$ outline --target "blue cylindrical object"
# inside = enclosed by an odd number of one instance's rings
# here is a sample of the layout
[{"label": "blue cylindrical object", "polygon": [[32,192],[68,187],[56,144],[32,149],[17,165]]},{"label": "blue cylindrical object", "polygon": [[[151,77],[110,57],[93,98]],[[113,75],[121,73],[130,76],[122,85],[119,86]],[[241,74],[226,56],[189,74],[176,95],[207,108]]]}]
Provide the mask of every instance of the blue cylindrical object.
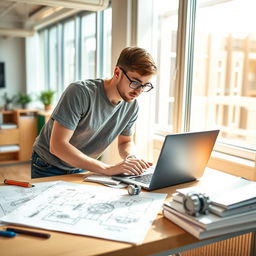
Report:
[{"label": "blue cylindrical object", "polygon": [[16,233],[11,231],[0,231],[0,236],[8,237],[12,237],[16,236]]}]

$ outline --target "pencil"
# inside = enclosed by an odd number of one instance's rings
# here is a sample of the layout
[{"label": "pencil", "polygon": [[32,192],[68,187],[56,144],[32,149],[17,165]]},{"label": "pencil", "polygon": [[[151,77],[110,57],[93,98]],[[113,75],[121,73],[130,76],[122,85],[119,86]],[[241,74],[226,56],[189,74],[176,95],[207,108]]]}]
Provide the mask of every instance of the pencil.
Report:
[{"label": "pencil", "polygon": [[6,179],[5,178],[4,183],[10,185],[15,185],[25,187],[33,187],[33,185],[32,185],[28,182],[19,181]]},{"label": "pencil", "polygon": [[51,235],[47,233],[44,233],[32,231],[22,229],[12,228],[8,228],[5,230],[10,231],[20,234],[28,235],[37,237],[46,238],[50,238]]}]

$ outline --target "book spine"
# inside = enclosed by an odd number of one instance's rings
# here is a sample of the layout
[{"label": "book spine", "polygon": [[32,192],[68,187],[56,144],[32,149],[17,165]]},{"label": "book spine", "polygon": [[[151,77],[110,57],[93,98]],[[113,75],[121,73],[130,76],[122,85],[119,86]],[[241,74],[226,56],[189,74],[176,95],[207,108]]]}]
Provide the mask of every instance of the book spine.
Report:
[{"label": "book spine", "polygon": [[201,235],[200,237],[200,232],[201,232],[204,230],[199,227],[195,228],[192,228],[191,224],[185,222],[177,216],[174,214],[164,209],[163,212],[164,217],[168,219],[183,229],[199,239],[202,239]]},{"label": "book spine", "polygon": [[246,221],[248,222],[242,224],[238,224],[234,223],[233,225],[229,226],[223,225],[222,227],[213,229],[214,230],[206,230],[199,227],[181,218],[175,214],[170,212],[166,210],[163,210],[163,215],[171,221],[185,230],[194,236],[199,239],[203,239],[226,234],[233,232],[236,232],[250,230],[250,231],[256,228],[256,224],[255,220],[253,221]]}]

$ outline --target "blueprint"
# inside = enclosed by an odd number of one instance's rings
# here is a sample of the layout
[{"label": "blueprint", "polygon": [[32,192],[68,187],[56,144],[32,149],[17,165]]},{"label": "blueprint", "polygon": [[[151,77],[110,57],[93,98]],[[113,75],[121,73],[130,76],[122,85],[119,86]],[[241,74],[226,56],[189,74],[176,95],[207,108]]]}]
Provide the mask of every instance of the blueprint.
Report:
[{"label": "blueprint", "polygon": [[84,235],[138,244],[136,243],[142,243],[147,232],[164,202],[166,194],[154,193],[145,192],[135,196],[128,195],[127,190],[79,184],[64,182],[61,182],[51,187],[9,214],[1,218],[2,221],[9,223],[23,225],[45,229]]},{"label": "blueprint", "polygon": [[16,186],[8,185],[0,186],[0,218],[6,215],[14,210],[26,202],[37,196],[45,190],[54,185],[58,183],[58,181],[53,181],[55,182],[47,182],[37,183],[33,184],[34,186],[35,187],[27,188]]}]

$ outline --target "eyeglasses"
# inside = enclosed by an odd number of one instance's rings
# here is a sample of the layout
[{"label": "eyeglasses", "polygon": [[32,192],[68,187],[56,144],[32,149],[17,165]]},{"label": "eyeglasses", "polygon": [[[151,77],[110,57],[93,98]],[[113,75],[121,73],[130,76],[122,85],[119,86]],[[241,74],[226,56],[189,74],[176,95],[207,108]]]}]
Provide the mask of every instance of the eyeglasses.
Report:
[{"label": "eyeglasses", "polygon": [[119,67],[122,71],[129,81],[130,82],[129,87],[135,90],[137,90],[141,88],[142,91],[144,92],[148,92],[154,88],[152,84],[150,83],[148,83],[144,84],[144,85],[137,81],[135,81],[131,79],[130,78],[127,74],[125,70],[123,68]]}]

